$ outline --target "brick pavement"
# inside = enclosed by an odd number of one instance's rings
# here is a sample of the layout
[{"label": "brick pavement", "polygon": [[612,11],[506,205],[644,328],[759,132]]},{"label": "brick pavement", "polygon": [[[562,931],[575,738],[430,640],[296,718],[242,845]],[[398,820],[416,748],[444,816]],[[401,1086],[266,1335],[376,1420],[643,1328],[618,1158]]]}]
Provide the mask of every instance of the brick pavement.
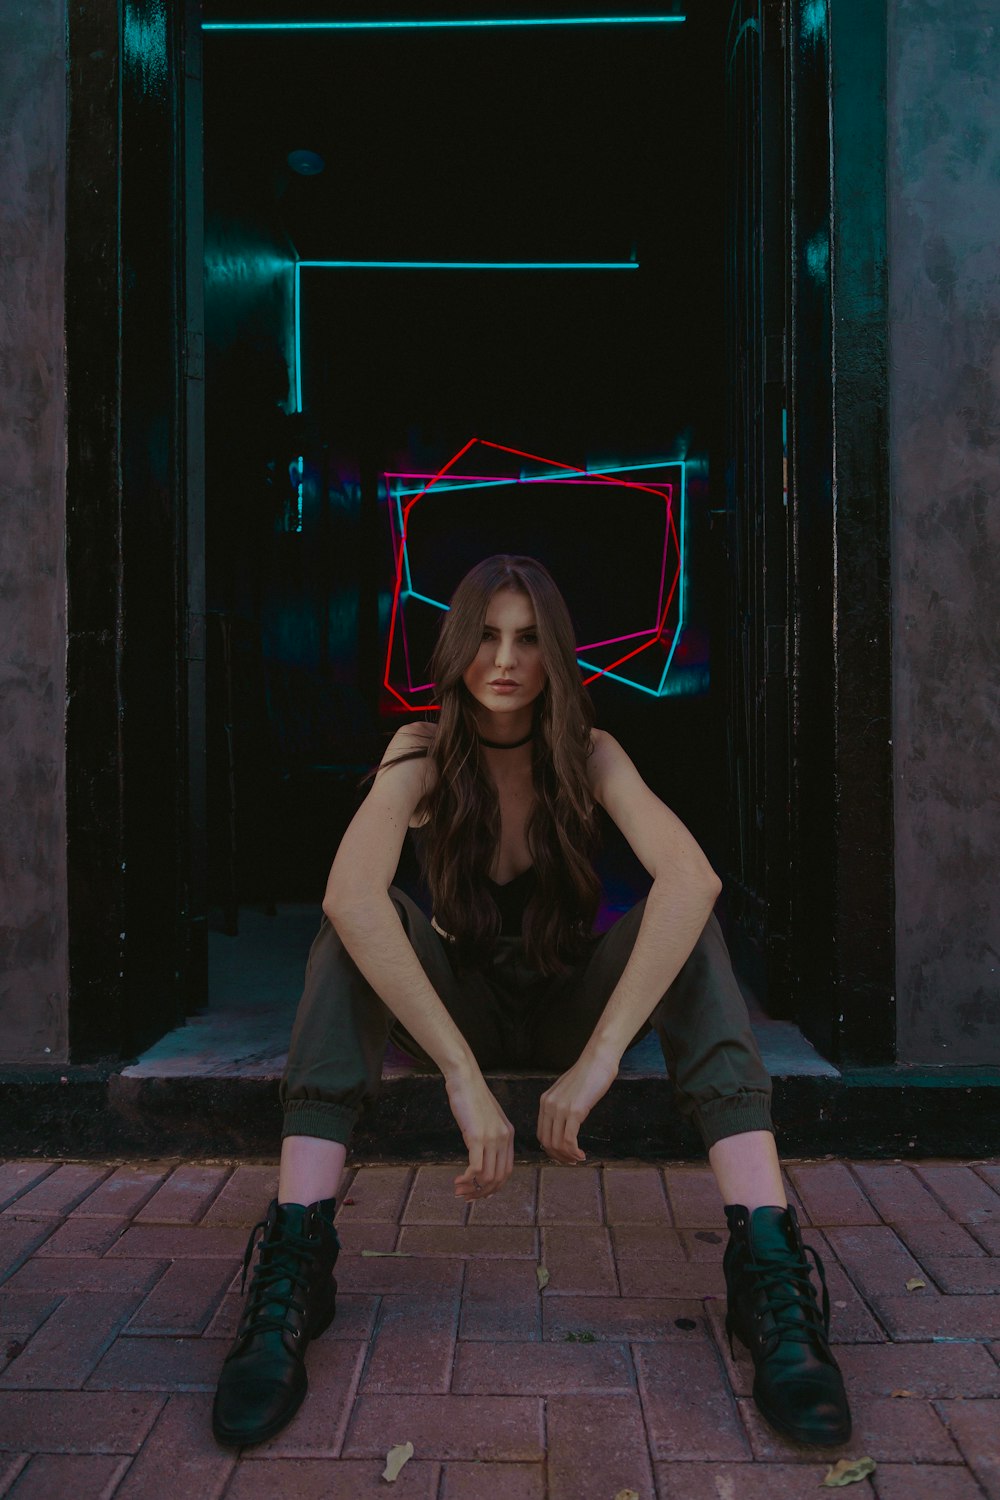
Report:
[{"label": "brick pavement", "polygon": [[[788,1445],[760,1420],[750,1398],[752,1367],[743,1350],[732,1360],[724,1339],[723,1220],[709,1172],[700,1167],[611,1164],[561,1168],[520,1164],[506,1191],[471,1209],[454,1200],[451,1184],[459,1165],[360,1166],[342,1189],[339,1317],[309,1353],[311,1395],[293,1422],[272,1442],[238,1456],[215,1446],[208,1423],[214,1382],[239,1315],[238,1268],[247,1233],[274,1191],[273,1164],[0,1162],[0,1495],[15,1500],[152,1500],[180,1493],[187,1500],[357,1500],[389,1492],[403,1500],[608,1500],[627,1488],[646,1500],[795,1500],[814,1495],[833,1457],[870,1455],[878,1468],[850,1493],[896,1500],[1000,1500],[1000,1164],[788,1162],[788,1187],[828,1272],[835,1343],[855,1409],[855,1438],[833,1454]],[[416,1451],[391,1490],[380,1477],[388,1447],[409,1440]],[[544,1262],[551,1279],[540,1291],[535,1268]]]}]

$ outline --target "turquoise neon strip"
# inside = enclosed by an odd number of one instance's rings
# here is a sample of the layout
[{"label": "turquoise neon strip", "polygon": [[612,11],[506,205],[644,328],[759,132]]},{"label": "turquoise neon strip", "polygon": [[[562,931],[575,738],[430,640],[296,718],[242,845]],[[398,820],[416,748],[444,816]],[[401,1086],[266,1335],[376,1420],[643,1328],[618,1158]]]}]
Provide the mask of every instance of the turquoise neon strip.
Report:
[{"label": "turquoise neon strip", "polygon": [[301,336],[300,299],[301,295],[299,262],[295,263],[293,281],[294,326],[294,362],[295,372],[294,377],[295,387],[293,401],[293,412],[303,412],[302,397]]},{"label": "turquoise neon strip", "polygon": [[639,263],[635,261],[619,262],[557,262],[529,261],[522,262],[422,261],[366,261],[296,260],[294,267],[294,335],[295,389],[293,399],[293,412],[301,412],[303,408],[301,353],[301,268],[399,269],[492,270],[639,270]]},{"label": "turquoise neon strip", "polygon": [[679,24],[687,20],[685,15],[560,17],[550,18],[513,18],[374,21],[340,21],[202,22],[202,31],[217,31],[268,32],[283,31],[356,31],[420,29],[448,29],[542,27],[596,25],[620,25]]},{"label": "turquoise neon strip", "polygon": [[[680,467],[682,472],[681,502],[683,515],[684,493],[683,488],[686,460],[671,460],[645,464],[636,464],[620,466],[603,465],[600,469],[575,471],[566,474],[521,476],[521,477],[450,484],[446,481],[438,486],[438,493],[450,493],[464,490],[536,483],[571,482],[608,474],[672,467]],[[398,499],[423,493],[425,488],[394,491]]]},{"label": "turquoise neon strip", "polygon": [[297,265],[303,267],[369,269],[520,270],[639,270],[639,263],[634,261],[618,262],[558,262],[536,261],[435,261],[413,260],[379,261],[345,260],[300,260]]},{"label": "turquoise neon strip", "polygon": [[441,603],[417,592],[411,589],[406,589],[403,593],[402,597],[417,599],[445,612],[449,612],[450,606]]}]

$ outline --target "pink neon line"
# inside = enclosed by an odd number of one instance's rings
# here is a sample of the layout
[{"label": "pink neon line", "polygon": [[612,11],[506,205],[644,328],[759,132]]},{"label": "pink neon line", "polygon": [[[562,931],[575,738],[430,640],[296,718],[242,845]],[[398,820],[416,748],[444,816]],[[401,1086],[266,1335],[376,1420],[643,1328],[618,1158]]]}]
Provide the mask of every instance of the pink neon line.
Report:
[{"label": "pink neon line", "polygon": [[656,633],[657,627],[654,627],[610,638],[596,642],[578,644],[575,649],[577,653],[592,650],[607,644],[612,644]]},{"label": "pink neon line", "polygon": [[669,610],[680,574],[679,567],[672,583],[666,606],[654,639],[624,655],[585,679],[583,685],[587,685],[598,677],[611,671],[617,666],[648,649],[659,640],[666,622],[666,614]]},{"label": "pink neon line", "polygon": [[485,446],[531,459],[537,462],[550,464],[554,467],[586,477],[597,478],[653,493],[660,494],[658,490],[636,481],[624,481],[613,475],[604,474],[603,472],[583,470],[576,466],[565,464],[530,453],[526,451],[490,442],[489,440],[476,439]]},{"label": "pink neon line", "polygon": [[[409,632],[406,628],[406,611],[400,603],[399,618],[399,626],[403,639],[403,658],[406,662],[406,681],[412,694],[418,689],[414,687],[414,673],[409,662]],[[391,475],[385,474],[385,487],[388,493],[388,527],[393,538],[393,561],[396,561],[396,522],[393,518],[393,512],[396,508],[388,479]]]},{"label": "pink neon line", "polygon": [[[392,686],[389,680],[397,614],[401,589],[403,559],[406,543],[406,523],[408,511],[404,513],[404,525],[397,565],[391,613],[385,672],[383,680],[384,686],[408,709],[412,708]],[[432,484],[453,466],[477,440],[474,438],[469,440],[438,474]],[[419,706],[415,706],[412,711],[419,711]],[[430,489],[430,484],[424,489]]]},{"label": "pink neon line", "polygon": [[[387,478],[417,479],[427,479],[431,477],[426,471],[420,472],[383,471]],[[497,479],[497,476],[472,475],[468,474],[453,474],[451,477],[457,480],[471,480],[477,482],[489,483]],[[502,477],[498,482],[503,482]]]},{"label": "pink neon line", "polygon": [[[396,560],[398,546],[396,538],[396,531],[394,517],[395,504],[388,481],[390,477],[389,472],[383,471],[387,487],[389,520],[394,564]],[[407,682],[411,693],[415,690],[412,683],[412,674],[405,616],[405,610],[401,610],[400,621],[406,671]]]},{"label": "pink neon line", "polygon": [[659,619],[662,604],[665,579],[666,562],[670,536],[670,527],[672,508],[672,492],[670,497],[667,501],[666,519],[663,554],[661,565],[661,574],[656,611],[656,618]]}]

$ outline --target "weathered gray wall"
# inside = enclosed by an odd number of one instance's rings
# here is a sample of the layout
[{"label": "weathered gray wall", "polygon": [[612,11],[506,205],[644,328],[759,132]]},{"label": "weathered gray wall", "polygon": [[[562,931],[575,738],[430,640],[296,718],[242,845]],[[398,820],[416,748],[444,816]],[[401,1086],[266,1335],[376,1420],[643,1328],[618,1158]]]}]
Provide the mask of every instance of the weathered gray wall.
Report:
[{"label": "weathered gray wall", "polygon": [[64,570],[65,436],[63,301],[65,150],[65,10],[62,0],[34,0],[4,7],[0,28],[0,477],[3,493],[0,545],[0,999],[0,1061],[61,1061],[68,1056],[65,766],[65,579]]},{"label": "weathered gray wall", "polygon": [[898,1054],[901,1061],[1000,1064],[1000,693],[1000,79],[1000,0],[889,0],[889,141],[890,411],[891,422]]}]

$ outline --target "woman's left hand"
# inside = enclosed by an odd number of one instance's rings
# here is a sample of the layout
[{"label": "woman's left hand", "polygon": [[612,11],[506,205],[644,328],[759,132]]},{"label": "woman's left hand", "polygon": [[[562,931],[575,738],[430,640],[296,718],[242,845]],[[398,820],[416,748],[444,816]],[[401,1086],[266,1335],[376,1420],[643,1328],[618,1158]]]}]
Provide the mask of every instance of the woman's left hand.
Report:
[{"label": "woman's left hand", "polygon": [[620,1059],[611,1054],[591,1051],[585,1048],[578,1061],[541,1095],[537,1127],[537,1133],[540,1144],[551,1159],[562,1164],[574,1164],[585,1160],[585,1154],[579,1147],[577,1139],[578,1130],[596,1103],[603,1097],[616,1077]]}]

